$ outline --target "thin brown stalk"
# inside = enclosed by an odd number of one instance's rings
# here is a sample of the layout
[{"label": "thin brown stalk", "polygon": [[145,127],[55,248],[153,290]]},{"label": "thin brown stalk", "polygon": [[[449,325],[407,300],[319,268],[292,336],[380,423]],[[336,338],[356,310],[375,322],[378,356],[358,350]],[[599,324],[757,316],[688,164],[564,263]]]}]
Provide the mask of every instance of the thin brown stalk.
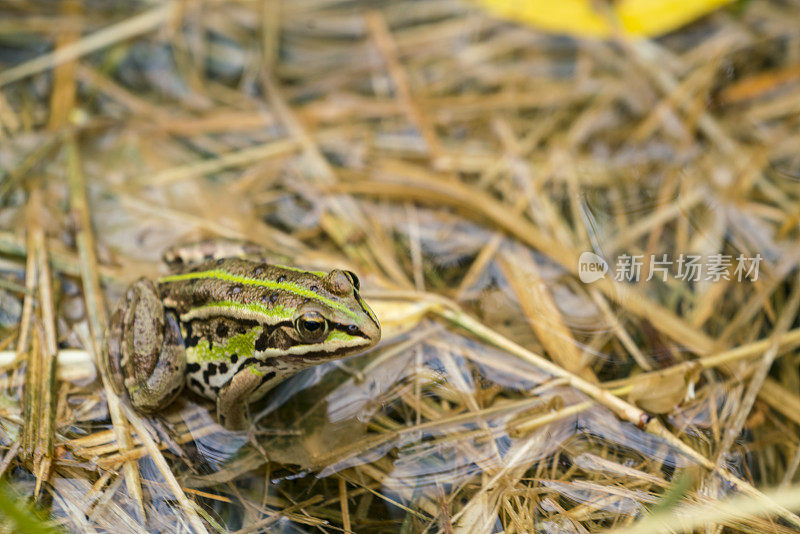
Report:
[{"label": "thin brown stalk", "polygon": [[[79,157],[77,141],[73,138],[67,143],[68,169],[71,207],[78,225],[76,240],[81,262],[81,274],[84,295],[91,334],[91,343],[90,350],[97,365],[102,357],[102,347],[107,319],[105,304],[99,282],[94,236],[86,193],[86,185]],[[122,411],[121,402],[102,371],[100,377],[103,383],[109,410],[120,450],[129,450],[131,446],[130,433]],[[128,461],[122,466],[127,486],[137,504],[140,517],[145,519],[145,508],[138,467],[134,461]],[[99,364],[97,369],[103,369]]]},{"label": "thin brown stalk", "polygon": [[45,54],[4,71],[0,73],[0,87],[73,60],[134,36],[156,29],[163,24],[170,18],[174,6],[173,2],[169,1],[150,10],[121,22],[97,31],[90,35],[71,44],[60,47],[53,52]]},{"label": "thin brown stalk", "polygon": [[[406,179],[403,183],[384,181],[364,181],[338,184],[333,190],[356,194],[386,197],[397,197],[410,200],[456,206],[469,214],[485,217],[498,227],[522,242],[546,254],[569,272],[577,274],[579,253],[565,244],[555,241],[526,219],[508,212],[508,208],[496,200],[482,196],[467,186],[453,182],[448,182],[429,176],[425,183]],[[634,287],[616,283],[607,279],[601,279],[595,283],[599,289],[630,312],[649,320],[658,330],[700,354],[708,353],[713,348],[713,341],[701,331],[694,328],[671,311],[647,298]]]},{"label": "thin brown stalk", "polygon": [[197,534],[202,534],[207,532],[205,525],[199,516],[195,504],[187,498],[172,471],[158,447],[151,437],[149,432],[142,419],[131,409],[125,405],[121,405],[123,412],[139,437],[159,471],[164,478],[187,517],[190,523]]},{"label": "thin brown stalk", "polygon": [[756,398],[761,390],[768,373],[778,353],[780,346],[780,339],[794,322],[797,318],[800,307],[800,276],[798,276],[791,295],[777,322],[768,347],[760,361],[756,363],[756,368],[737,412],[726,426],[722,441],[717,451],[716,458],[716,466],[720,467],[735,440],[740,434],[751,411]]},{"label": "thin brown stalk", "polygon": [[423,111],[415,100],[406,73],[399,61],[397,48],[390,31],[382,14],[376,11],[369,11],[366,16],[366,21],[372,38],[381,54],[394,85],[401,104],[412,121],[416,125],[425,141],[434,161],[440,159],[443,155],[443,149],[433,126],[429,121]]},{"label": "thin brown stalk", "polygon": [[[621,418],[630,422],[661,438],[700,465],[709,470],[717,468],[714,463],[676,437],[656,419],[643,411],[594,385],[562,369],[562,368],[488,329],[462,312],[451,309],[444,309],[438,312],[442,317],[468,330],[475,335],[520,357],[556,377],[567,379],[572,386],[593,398],[600,404],[610,409]],[[744,492],[766,502],[766,497],[744,480],[721,468],[718,472],[722,478]],[[782,509],[779,515],[800,528],[800,517],[788,510]]]}]

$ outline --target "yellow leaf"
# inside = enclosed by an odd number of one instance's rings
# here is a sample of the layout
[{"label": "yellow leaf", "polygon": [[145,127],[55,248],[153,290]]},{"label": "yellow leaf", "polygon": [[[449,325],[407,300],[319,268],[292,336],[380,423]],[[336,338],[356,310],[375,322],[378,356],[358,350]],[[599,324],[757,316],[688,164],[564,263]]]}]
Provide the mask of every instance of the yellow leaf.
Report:
[{"label": "yellow leaf", "polygon": [[614,27],[618,28],[619,33],[631,37],[656,36],[676,29],[732,1],[733,0],[621,0],[611,3],[593,0],[475,0],[490,11],[500,16],[535,26],[548,31],[587,37],[607,37],[615,34]]}]

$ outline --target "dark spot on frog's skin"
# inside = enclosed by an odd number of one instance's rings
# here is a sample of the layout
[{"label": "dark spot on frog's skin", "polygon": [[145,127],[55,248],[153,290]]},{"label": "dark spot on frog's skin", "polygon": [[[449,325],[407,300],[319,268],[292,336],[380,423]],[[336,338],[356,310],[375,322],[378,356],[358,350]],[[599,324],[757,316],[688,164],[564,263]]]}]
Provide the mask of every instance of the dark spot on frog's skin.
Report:
[{"label": "dark spot on frog's skin", "polygon": [[[216,265],[220,265],[225,262],[225,258],[220,258],[216,260]],[[211,259],[210,257],[209,259]]]},{"label": "dark spot on frog's skin", "polygon": [[198,391],[204,391],[203,385],[195,378],[191,378],[189,382],[189,383],[192,387],[194,389]]},{"label": "dark spot on frog's skin", "polygon": [[230,361],[232,364],[236,364],[238,360],[239,357],[238,354],[234,353],[230,355]]},{"label": "dark spot on frog's skin", "polygon": [[188,337],[184,338],[184,343],[185,347],[189,348],[193,347],[197,345],[199,341],[199,337],[198,336],[190,335],[186,335]]},{"label": "dark spot on frog's skin", "polygon": [[211,386],[211,390],[216,394],[217,392],[218,394],[221,388],[219,387],[221,386]]},{"label": "dark spot on frog's skin", "polygon": [[264,268],[259,266],[253,269],[253,273],[252,274],[257,277],[257,276],[261,276],[264,272]]},{"label": "dark spot on frog's skin", "polygon": [[268,358],[263,361],[263,365],[267,367],[277,367],[278,360],[275,358]]},{"label": "dark spot on frog's skin", "polygon": [[269,332],[265,329],[256,340],[254,346],[255,350],[259,351],[263,351],[268,348]]},{"label": "dark spot on frog's skin", "polygon": [[231,287],[230,291],[232,294],[236,294],[241,293],[242,289],[243,289],[241,285],[235,285]]},{"label": "dark spot on frog's skin", "polygon": [[284,275],[280,275],[277,279],[277,283],[282,283],[286,281],[286,276]]},{"label": "dark spot on frog's skin", "polygon": [[221,322],[217,325],[216,331],[217,337],[221,338],[225,338],[228,334],[228,326]]},{"label": "dark spot on frog's skin", "polygon": [[209,261],[214,258],[214,255],[211,253],[207,253],[203,255],[203,259],[206,261]]},{"label": "dark spot on frog's skin", "polygon": [[213,363],[209,363],[206,368],[203,372],[203,381],[208,385],[210,376],[216,375],[217,371],[217,364]]},{"label": "dark spot on frog's skin", "polygon": [[283,350],[287,349],[297,343],[287,334],[287,332],[282,328],[276,328],[272,333],[267,344],[269,347]]},{"label": "dark spot on frog's skin", "polygon": [[226,363],[222,362],[218,365],[219,374],[226,374],[228,371],[228,367]]},{"label": "dark spot on frog's skin", "polygon": [[194,363],[188,363],[186,367],[186,372],[189,373],[195,373],[199,371],[200,369],[200,364],[196,362],[192,362]]},{"label": "dark spot on frog's skin", "polygon": [[252,358],[247,358],[242,364],[240,367],[240,370],[245,368],[252,364],[256,364],[258,363],[258,359],[251,357]]},{"label": "dark spot on frog's skin", "polygon": [[312,285],[310,288],[311,291],[314,292],[318,292],[319,289],[317,285]]},{"label": "dark spot on frog's skin", "polygon": [[276,372],[275,371],[272,371],[264,373],[261,379],[261,384],[262,384],[271,380],[276,376]]}]

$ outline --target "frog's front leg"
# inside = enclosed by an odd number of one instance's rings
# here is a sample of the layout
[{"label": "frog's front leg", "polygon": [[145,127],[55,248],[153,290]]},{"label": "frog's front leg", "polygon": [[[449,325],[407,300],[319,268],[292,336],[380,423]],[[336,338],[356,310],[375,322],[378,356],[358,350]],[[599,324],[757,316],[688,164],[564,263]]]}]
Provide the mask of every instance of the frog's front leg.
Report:
[{"label": "frog's front leg", "polygon": [[153,282],[146,279],[140,279],[131,285],[113,314],[109,324],[104,357],[104,364],[115,390],[119,394],[126,392],[133,406],[140,411],[153,412],[169,405],[181,391],[185,382],[186,359],[183,341],[178,321],[174,314],[166,311]]},{"label": "frog's front leg", "polygon": [[268,371],[256,364],[244,366],[232,376],[229,380],[219,391],[216,402],[218,422],[228,430],[243,430],[247,425],[249,419],[246,414],[249,403],[263,394],[276,380],[276,371]]}]

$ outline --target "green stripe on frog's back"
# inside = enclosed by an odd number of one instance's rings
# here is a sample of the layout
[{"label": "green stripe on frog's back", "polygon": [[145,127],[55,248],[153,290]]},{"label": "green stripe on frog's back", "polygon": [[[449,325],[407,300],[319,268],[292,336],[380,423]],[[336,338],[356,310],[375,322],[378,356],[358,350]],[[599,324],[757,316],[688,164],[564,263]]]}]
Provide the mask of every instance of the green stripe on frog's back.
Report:
[{"label": "green stripe on frog's back", "polygon": [[316,276],[322,278],[326,277],[328,273],[321,271],[310,271],[295,267],[288,266],[280,264],[275,264],[273,266],[281,269],[286,270],[303,273],[311,274]]},{"label": "green stripe on frog's back", "polygon": [[278,305],[270,307],[255,303],[248,304],[232,301],[217,301],[195,307],[180,315],[180,319],[185,322],[197,319],[201,319],[223,315],[231,316],[240,319],[251,320],[270,325],[274,325],[292,320],[295,312],[295,308]]},{"label": "green stripe on frog's back", "polygon": [[197,280],[206,280],[213,279],[246,286],[253,286],[284,291],[300,297],[316,300],[335,310],[339,311],[356,320],[359,316],[342,304],[298,284],[286,281],[280,282],[272,280],[260,279],[234,274],[221,269],[212,269],[207,271],[190,272],[170,275],[160,278],[157,282],[164,283]]}]

